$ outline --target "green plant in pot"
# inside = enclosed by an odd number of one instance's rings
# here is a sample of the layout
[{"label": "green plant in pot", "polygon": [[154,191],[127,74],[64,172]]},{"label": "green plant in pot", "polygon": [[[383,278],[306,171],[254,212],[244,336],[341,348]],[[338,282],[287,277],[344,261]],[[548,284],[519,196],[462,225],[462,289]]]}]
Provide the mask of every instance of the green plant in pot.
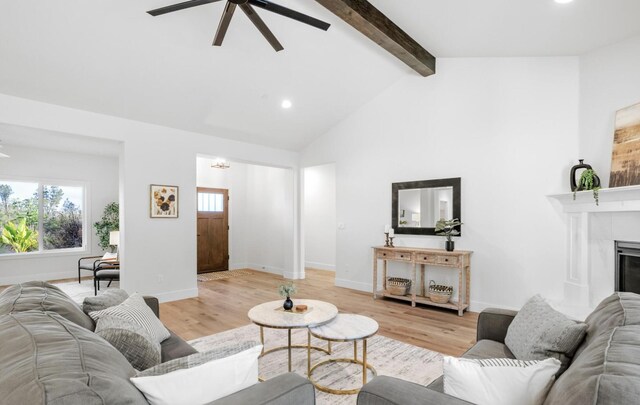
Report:
[{"label": "green plant in pot", "polygon": [[101,248],[105,250],[110,249],[110,232],[113,231],[119,230],[119,206],[117,202],[112,202],[105,207],[101,220],[95,223],[94,224],[99,241],[98,243]]},{"label": "green plant in pot", "polygon": [[463,224],[459,219],[455,218],[450,220],[441,219],[436,222],[435,231],[436,235],[445,236],[447,240],[445,244],[445,249],[448,251],[453,251],[455,247],[454,242],[451,237],[460,235],[460,231],[455,228]]},{"label": "green plant in pot", "polygon": [[577,186],[573,191],[573,199],[576,200],[576,193],[579,191],[586,191],[590,190],[593,192],[593,196],[597,206],[599,204],[599,200],[600,180],[596,173],[593,169],[587,169],[582,172],[579,179]]},{"label": "green plant in pot", "polygon": [[286,297],[285,301],[283,305],[284,310],[290,311],[293,307],[293,303],[290,297],[295,294],[297,290],[294,284],[291,282],[287,284],[283,284],[279,286],[279,292],[280,296],[284,298]]}]

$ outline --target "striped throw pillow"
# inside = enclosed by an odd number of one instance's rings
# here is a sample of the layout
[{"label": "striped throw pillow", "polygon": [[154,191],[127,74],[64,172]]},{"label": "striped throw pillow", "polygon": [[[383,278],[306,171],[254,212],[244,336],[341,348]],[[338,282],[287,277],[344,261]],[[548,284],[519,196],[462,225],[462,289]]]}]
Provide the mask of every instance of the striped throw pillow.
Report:
[{"label": "striped throw pillow", "polygon": [[88,314],[94,321],[98,322],[101,317],[110,316],[108,317],[120,318],[128,322],[131,322],[141,326],[145,330],[146,330],[153,339],[160,343],[170,337],[170,332],[164,326],[149,307],[144,300],[139,294],[133,294],[119,305],[113,306],[100,311],[93,311]]}]

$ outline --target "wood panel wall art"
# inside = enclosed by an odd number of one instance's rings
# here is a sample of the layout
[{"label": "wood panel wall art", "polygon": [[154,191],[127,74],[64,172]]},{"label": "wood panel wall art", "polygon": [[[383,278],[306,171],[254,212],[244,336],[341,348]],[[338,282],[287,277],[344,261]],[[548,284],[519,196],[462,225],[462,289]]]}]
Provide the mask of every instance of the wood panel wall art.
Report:
[{"label": "wood panel wall art", "polygon": [[612,164],[609,187],[620,187],[634,185],[640,185],[640,103],[633,106],[618,111],[616,115],[615,131],[612,158]]}]

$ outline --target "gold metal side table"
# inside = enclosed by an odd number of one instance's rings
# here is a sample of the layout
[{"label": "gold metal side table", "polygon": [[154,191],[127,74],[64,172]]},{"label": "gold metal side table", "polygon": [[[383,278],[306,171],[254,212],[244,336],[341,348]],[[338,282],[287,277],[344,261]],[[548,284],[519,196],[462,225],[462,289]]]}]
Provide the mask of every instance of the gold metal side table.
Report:
[{"label": "gold metal side table", "polygon": [[[330,342],[353,342],[354,354],[353,358],[342,358],[328,359],[311,366],[309,361],[308,377],[310,381],[318,390],[332,394],[345,395],[357,394],[361,388],[345,389],[334,389],[320,384],[314,380],[312,374],[314,370],[324,365],[332,363],[350,363],[362,366],[362,384],[367,384],[367,370],[370,370],[375,377],[377,374],[375,368],[367,363],[367,339],[373,336],[377,333],[379,326],[377,322],[371,318],[360,315],[350,314],[338,314],[333,321],[323,325],[309,328],[308,337],[308,358],[311,359],[311,336]],[[358,360],[358,341],[362,341],[362,360]]]},{"label": "gold metal side table", "polygon": [[[248,316],[252,322],[260,327],[260,339],[263,346],[263,351],[260,358],[274,352],[282,350],[288,350],[288,371],[292,372],[292,349],[306,349],[308,355],[312,349],[328,354],[331,354],[331,346],[329,342],[327,349],[308,344],[304,345],[298,345],[292,344],[292,329],[305,329],[311,327],[322,325],[333,320],[338,313],[338,309],[332,304],[322,301],[303,299],[295,299],[294,304],[298,305],[302,304],[307,306],[307,311],[300,313],[283,310],[283,301],[273,301],[258,305],[249,310]],[[265,349],[264,328],[281,329],[286,329],[288,333],[288,338],[287,345],[278,346],[270,349]],[[309,364],[310,358],[307,358],[307,369],[309,369]],[[261,377],[260,381],[265,381]]]}]

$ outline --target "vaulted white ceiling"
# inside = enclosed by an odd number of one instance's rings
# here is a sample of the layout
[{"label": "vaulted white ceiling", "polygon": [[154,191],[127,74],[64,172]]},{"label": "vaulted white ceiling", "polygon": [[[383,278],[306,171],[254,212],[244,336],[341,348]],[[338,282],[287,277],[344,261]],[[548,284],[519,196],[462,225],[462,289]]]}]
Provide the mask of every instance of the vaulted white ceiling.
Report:
[{"label": "vaulted white ceiling", "polygon": [[[303,147],[400,78],[415,73],[312,0],[275,0],[280,4],[331,22],[332,28],[324,32],[264,11],[257,10],[286,49],[276,54],[243,13],[236,12],[222,48],[212,47],[211,42],[224,6],[223,1],[159,17],[150,17],[144,11],[174,3],[180,0],[0,0],[0,93],[177,128],[291,149]],[[639,32],[640,0],[579,0],[567,5],[558,5],[552,0],[370,0],[374,4],[436,56],[533,56],[574,55],[618,41]],[[293,100],[293,108],[284,111],[279,105],[284,98]]]}]

